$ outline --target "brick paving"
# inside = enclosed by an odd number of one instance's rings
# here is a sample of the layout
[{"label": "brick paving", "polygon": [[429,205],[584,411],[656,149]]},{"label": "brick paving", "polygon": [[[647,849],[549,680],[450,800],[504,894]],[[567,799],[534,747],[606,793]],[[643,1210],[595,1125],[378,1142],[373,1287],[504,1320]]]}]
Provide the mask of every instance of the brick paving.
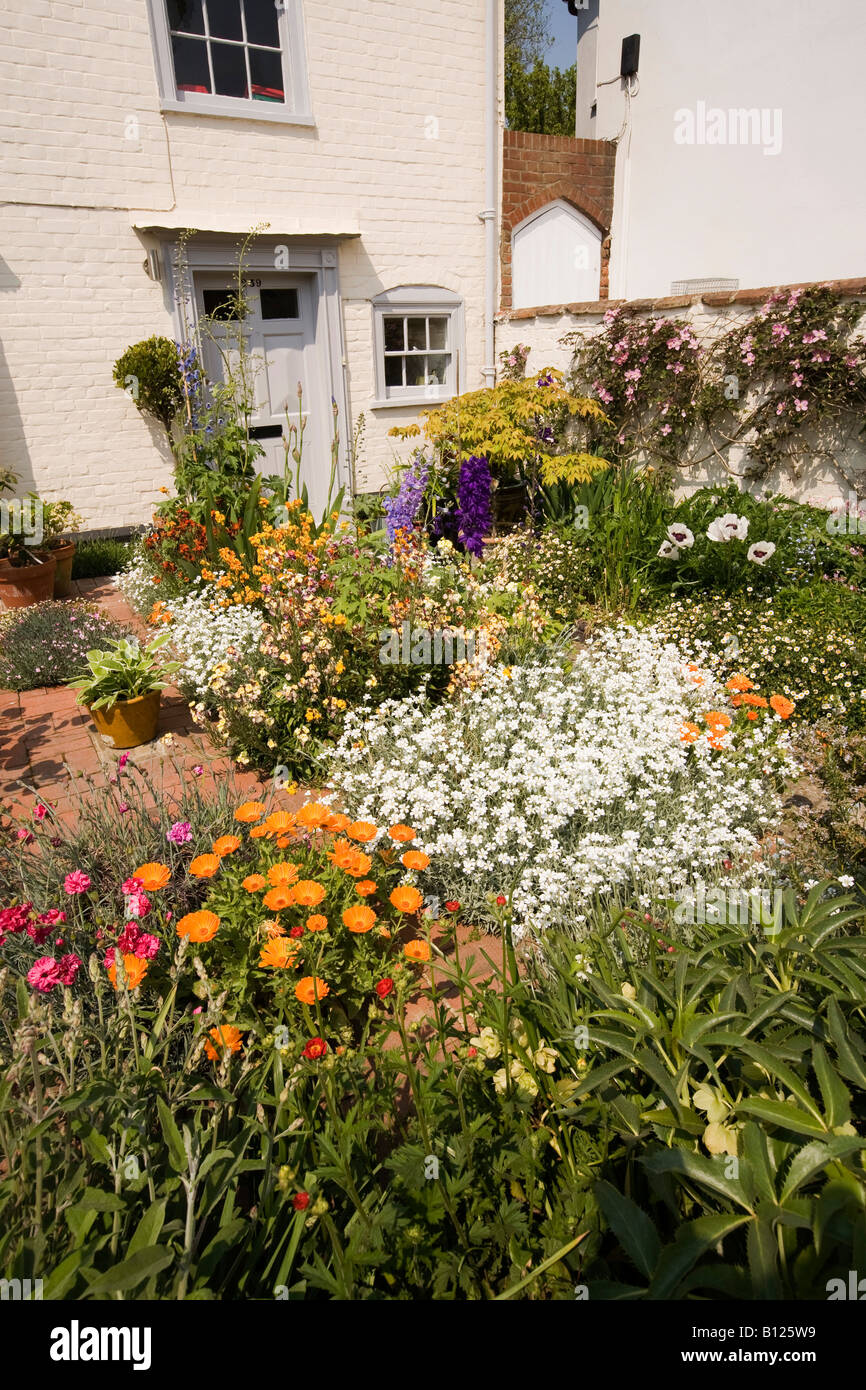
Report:
[{"label": "brick paving", "polygon": [[[115,771],[120,753],[98,734],[88,712],[76,703],[77,692],[63,687],[46,687],[20,693],[0,690],[0,807],[8,818],[29,817],[37,799],[47,802],[62,819],[73,819],[82,789],[106,787]],[[232,776],[239,793],[250,798],[264,791],[258,775],[243,771],[194,724],[185,700],[176,688],[170,687],[163,692],[157,740],[130,751],[130,762],[149,773],[155,784],[167,795],[177,792],[194,767],[201,766],[203,785]],[[110,578],[75,581],[71,597],[95,602],[110,617],[131,627],[143,638],[148,631]]]}]

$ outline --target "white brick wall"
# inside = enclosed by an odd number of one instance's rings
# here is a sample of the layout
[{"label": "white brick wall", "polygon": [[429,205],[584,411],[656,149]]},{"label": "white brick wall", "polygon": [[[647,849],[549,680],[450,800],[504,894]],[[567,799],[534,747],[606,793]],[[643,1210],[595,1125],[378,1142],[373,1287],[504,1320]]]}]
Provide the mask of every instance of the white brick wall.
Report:
[{"label": "white brick wall", "polygon": [[[275,233],[303,218],[304,207],[357,207],[363,236],[340,245],[340,271],[351,416],[366,412],[366,448],[358,467],[361,487],[378,487],[394,453],[388,429],[415,417],[410,409],[374,409],[371,296],[401,284],[437,284],[464,296],[466,325],[465,388],[482,385],[483,324],[484,90],[484,0],[436,0],[415,11],[396,0],[345,0],[338,10],[321,0],[304,2],[309,81],[316,127],[161,112],[145,0],[6,0],[0,91],[5,151],[0,170],[13,202],[0,209],[2,324],[0,456],[22,474],[22,485],[71,499],[95,527],[145,520],[171,470],[164,446],[112,380],[111,365],[127,344],[157,332],[175,336],[162,289],[147,278],[142,266],[149,242],[131,230],[129,208],[168,214],[175,205],[199,213],[204,226],[214,214],[230,214],[251,227],[266,209]],[[138,139],[124,138],[131,117],[137,121]],[[426,138],[432,116],[439,123],[435,139]]]}]

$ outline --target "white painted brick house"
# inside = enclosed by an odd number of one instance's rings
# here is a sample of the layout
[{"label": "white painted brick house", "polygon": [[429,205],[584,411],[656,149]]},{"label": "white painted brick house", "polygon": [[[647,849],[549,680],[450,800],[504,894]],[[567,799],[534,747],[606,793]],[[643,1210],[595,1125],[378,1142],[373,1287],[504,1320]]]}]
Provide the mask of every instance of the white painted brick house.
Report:
[{"label": "white painted brick house", "polygon": [[162,0],[7,0],[1,20],[4,124],[0,229],[0,460],[21,474],[18,489],[71,499],[93,529],[146,521],[172,471],[166,443],[112,380],[112,364],[128,345],[153,334],[180,337],[171,268],[178,231],[195,229],[188,253],[197,313],[224,293],[239,241],[254,224],[269,223],[247,262],[252,347],[267,351],[268,368],[258,377],[256,427],[273,463],[282,456],[278,424],[302,379],[313,439],[311,495],[320,499],[327,474],[332,397],[338,404],[342,481],[348,481],[348,442],[359,413],[366,417],[366,445],[356,477],[359,490],[380,486],[394,451],[388,428],[409,422],[431,400],[484,384],[491,363],[495,273],[490,252],[496,184],[489,132],[499,104],[500,5],[494,0],[438,0],[419,8],[386,0]]}]

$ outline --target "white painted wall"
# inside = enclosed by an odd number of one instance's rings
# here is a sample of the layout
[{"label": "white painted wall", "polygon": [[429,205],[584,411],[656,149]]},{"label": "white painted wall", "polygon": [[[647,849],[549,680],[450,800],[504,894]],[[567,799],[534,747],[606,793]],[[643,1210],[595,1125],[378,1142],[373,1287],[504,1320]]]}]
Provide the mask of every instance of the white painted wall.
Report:
[{"label": "white painted wall", "polygon": [[[630,127],[619,148],[611,262],[610,297],[639,298],[667,295],[674,280],[715,276],[738,278],[741,288],[861,276],[866,262],[866,181],[862,176],[864,134],[863,66],[866,55],[866,8],[855,0],[669,0],[600,0],[597,65],[599,83],[618,76],[622,37],[641,34],[639,90],[631,101]],[[761,144],[676,144],[674,137],[677,110],[696,110],[700,101],[708,108],[780,111],[781,150],[767,155]],[[618,80],[597,88],[596,136],[616,138],[627,113],[623,84]]]},{"label": "white painted wall", "polygon": [[154,239],[130,224],[227,226],[242,230],[266,216],[275,234],[360,228],[360,237],[340,243],[339,260],[350,415],[366,414],[366,445],[357,480],[361,489],[379,486],[396,450],[387,430],[416,418],[412,407],[374,410],[372,296],[401,284],[433,284],[457,292],[465,301],[466,347],[461,379],[466,388],[480,386],[483,354],[484,208],[484,0],[445,0],[409,9],[398,0],[303,1],[314,127],[160,112],[145,0],[6,0],[2,22],[5,54],[0,66],[0,177],[7,199],[0,218],[0,457],[23,475],[18,490],[33,487],[47,496],[68,496],[92,527],[147,521],[171,468],[158,437],[111,379],[111,364],[128,344],[154,333],[175,336],[169,303],[141,266]]}]

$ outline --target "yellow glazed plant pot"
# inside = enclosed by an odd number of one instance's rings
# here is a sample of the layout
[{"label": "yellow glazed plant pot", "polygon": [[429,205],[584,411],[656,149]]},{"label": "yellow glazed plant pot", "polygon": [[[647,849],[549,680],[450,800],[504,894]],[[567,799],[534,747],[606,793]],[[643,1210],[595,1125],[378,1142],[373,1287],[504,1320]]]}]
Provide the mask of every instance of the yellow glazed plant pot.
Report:
[{"label": "yellow glazed plant pot", "polygon": [[114,747],[118,749],[130,749],[152,741],[156,735],[158,726],[161,692],[157,690],[130,700],[117,700],[113,706],[96,709],[89,708],[98,732],[111,739]]}]

